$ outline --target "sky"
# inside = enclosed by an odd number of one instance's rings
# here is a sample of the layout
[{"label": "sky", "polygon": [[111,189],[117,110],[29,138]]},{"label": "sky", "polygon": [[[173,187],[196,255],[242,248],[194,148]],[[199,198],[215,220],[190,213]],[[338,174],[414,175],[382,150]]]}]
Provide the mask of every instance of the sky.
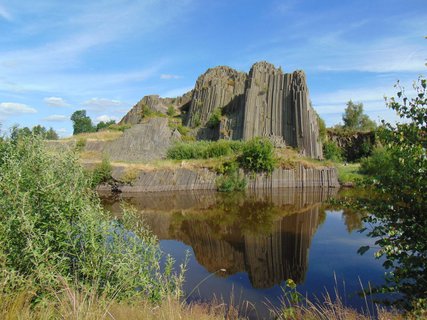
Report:
[{"label": "sky", "polygon": [[54,128],[64,137],[72,134],[71,113],[84,108],[95,123],[112,119],[118,120],[145,95],[156,94],[165,97],[174,97],[192,89],[198,76],[211,67],[226,65],[247,73],[254,62],[266,60],[280,67],[287,73],[301,68],[306,74],[313,106],[329,127],[342,121],[342,115],[347,101],[362,102],[366,113],[374,120],[396,121],[396,115],[385,106],[384,96],[393,96],[396,92],[394,85],[398,79],[410,91],[413,82],[420,75],[427,76],[427,0],[360,0],[356,1],[314,0],[125,0],[69,1],[47,0],[0,0],[0,123],[4,132],[14,124],[31,127],[38,124]]}]

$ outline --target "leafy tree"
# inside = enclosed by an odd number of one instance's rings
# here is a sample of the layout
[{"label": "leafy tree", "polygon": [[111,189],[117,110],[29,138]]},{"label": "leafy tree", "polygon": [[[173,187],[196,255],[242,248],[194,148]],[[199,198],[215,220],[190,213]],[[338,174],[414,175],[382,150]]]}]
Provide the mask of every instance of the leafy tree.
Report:
[{"label": "leafy tree", "polygon": [[96,131],[100,131],[107,128],[112,125],[116,124],[115,120],[111,120],[109,121],[105,121],[107,122],[102,121],[98,123],[96,127]]},{"label": "leafy tree", "polygon": [[33,127],[32,130],[33,135],[38,135],[44,137],[46,133],[46,129],[45,127],[40,125],[37,125]]},{"label": "leafy tree", "polygon": [[45,135],[45,139],[50,140],[57,140],[59,137],[56,131],[51,127],[50,126],[49,130],[47,130]]},{"label": "leafy tree", "polygon": [[[384,121],[379,134],[385,149],[386,158],[382,161],[376,160],[369,163],[369,170],[378,162],[374,175],[373,186],[378,193],[377,198],[360,200],[355,204],[371,213],[365,220],[371,226],[368,235],[377,238],[376,244],[381,248],[375,253],[376,257],[385,257],[384,266],[390,270],[387,277],[387,285],[376,289],[381,292],[388,292],[399,293],[402,298],[395,302],[408,309],[414,308],[426,312],[427,306],[427,162],[426,152],[427,148],[427,80],[421,77],[414,85],[417,95],[413,98],[406,97],[403,89],[398,85],[397,98],[387,99],[387,106],[395,111],[406,122],[393,125]],[[361,247],[358,252],[364,253],[370,247]]]},{"label": "leafy tree", "polygon": [[93,126],[92,121],[86,114],[86,110],[77,110],[72,114],[71,119],[73,123],[73,134],[75,135],[80,133],[91,132],[95,132],[96,128]]},{"label": "leafy tree", "polygon": [[370,119],[368,115],[364,114],[363,107],[363,103],[354,103],[350,100],[347,104],[347,106],[343,115],[343,119],[344,123],[343,128],[353,130],[361,130],[365,131],[374,130],[376,126],[375,122]]}]

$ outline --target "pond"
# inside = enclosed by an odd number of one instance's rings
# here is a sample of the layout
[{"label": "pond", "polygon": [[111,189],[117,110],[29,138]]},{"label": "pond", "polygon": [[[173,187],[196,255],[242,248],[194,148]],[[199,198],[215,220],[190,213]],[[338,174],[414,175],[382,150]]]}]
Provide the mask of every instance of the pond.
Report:
[{"label": "pond", "polygon": [[[210,302],[214,300],[236,305],[242,313],[254,318],[268,318],[270,308],[280,306],[285,280],[292,279],[297,285],[297,290],[312,299],[321,297],[327,291],[333,296],[336,288],[347,305],[358,309],[365,308],[365,300],[358,295],[362,288],[368,288],[368,284],[382,284],[384,272],[381,261],[376,260],[370,251],[361,257],[356,251],[363,245],[371,245],[375,241],[356,231],[362,227],[361,214],[329,204],[327,200],[343,196],[337,189],[295,189],[289,188],[275,190],[267,193],[249,193],[225,194],[213,192],[193,192],[122,194],[115,196],[101,195],[104,206],[115,214],[120,214],[120,202],[124,201],[133,205],[159,239],[161,248],[179,263],[185,260],[186,254],[190,253],[184,287],[188,301]],[[371,308],[371,298],[367,301]]]}]

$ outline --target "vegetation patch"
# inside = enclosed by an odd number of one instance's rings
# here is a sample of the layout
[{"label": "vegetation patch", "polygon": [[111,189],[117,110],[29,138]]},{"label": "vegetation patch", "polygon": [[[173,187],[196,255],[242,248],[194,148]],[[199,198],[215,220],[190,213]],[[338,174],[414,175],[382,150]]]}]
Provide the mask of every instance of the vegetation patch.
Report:
[{"label": "vegetation patch", "polygon": [[167,157],[170,159],[180,160],[197,159],[202,159],[215,158],[223,156],[228,156],[240,151],[242,149],[243,143],[239,141],[220,140],[216,141],[207,141],[185,142],[179,142],[173,145],[167,152]]},{"label": "vegetation patch", "polygon": [[257,173],[260,172],[266,172],[271,173],[274,169],[277,163],[277,161],[274,155],[274,148],[271,142],[266,139],[256,138],[246,142],[243,146],[242,153],[237,159],[239,166],[245,170],[245,171]]}]

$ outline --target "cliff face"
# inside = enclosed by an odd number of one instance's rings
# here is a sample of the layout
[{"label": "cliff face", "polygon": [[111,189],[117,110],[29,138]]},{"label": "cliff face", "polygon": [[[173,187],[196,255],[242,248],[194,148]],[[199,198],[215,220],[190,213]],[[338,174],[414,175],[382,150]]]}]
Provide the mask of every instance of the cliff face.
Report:
[{"label": "cliff face", "polygon": [[[309,95],[304,72],[283,73],[281,69],[267,62],[259,62],[254,64],[248,74],[223,66],[210,69],[198,78],[194,89],[183,96],[175,99],[163,99],[156,96],[145,96],[120,122],[134,124],[142,120],[141,111],[144,106],[165,113],[168,104],[187,112],[183,118],[184,124],[194,129],[197,139],[203,139],[214,140],[218,139],[247,140],[258,136],[271,138],[278,145],[288,145],[299,149],[303,155],[315,158],[323,158],[316,115],[310,104]],[[221,121],[217,124],[209,120],[214,112],[221,113]]]}]

